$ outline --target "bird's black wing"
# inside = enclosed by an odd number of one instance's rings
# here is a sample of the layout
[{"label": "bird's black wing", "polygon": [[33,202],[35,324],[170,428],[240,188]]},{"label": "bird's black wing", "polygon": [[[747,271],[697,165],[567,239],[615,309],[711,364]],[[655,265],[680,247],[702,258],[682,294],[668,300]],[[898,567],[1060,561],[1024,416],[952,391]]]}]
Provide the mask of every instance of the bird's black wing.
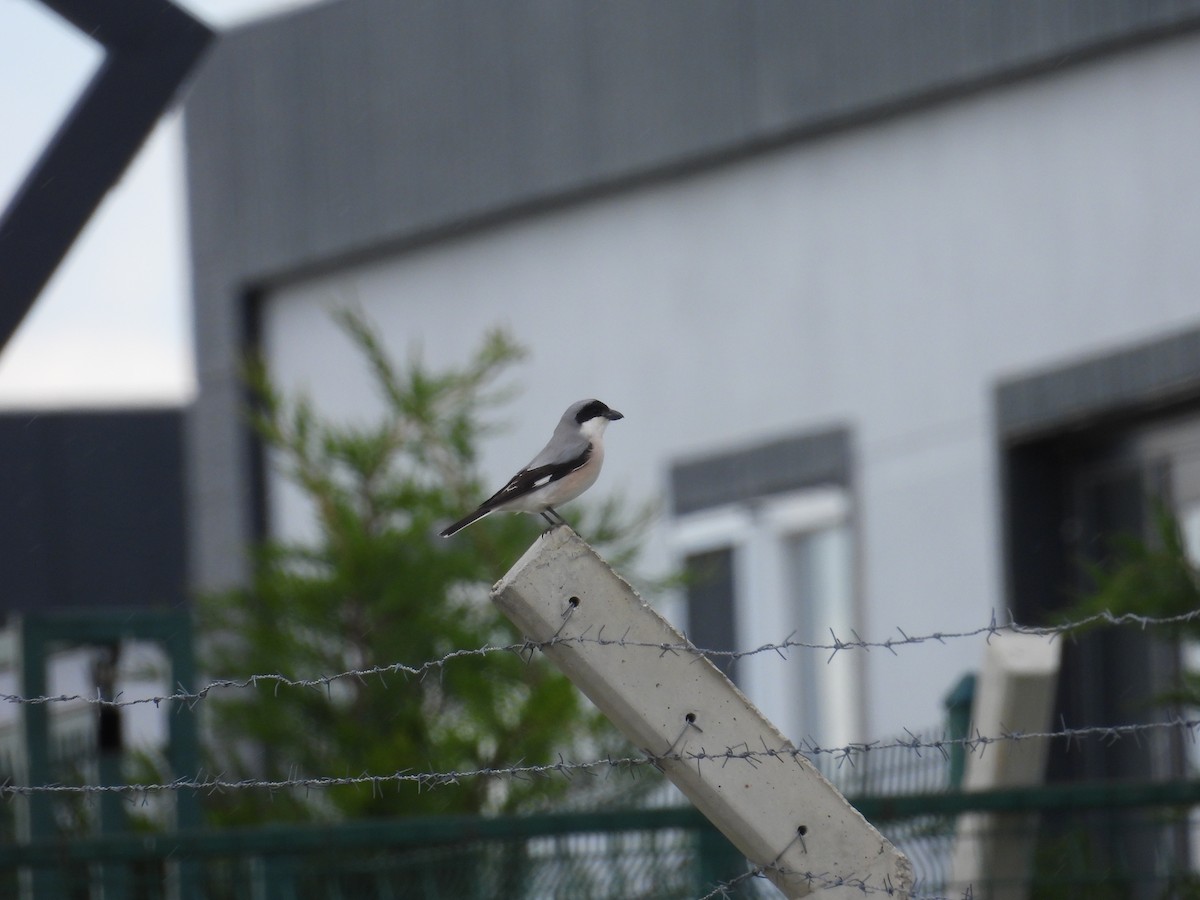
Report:
[{"label": "bird's black wing", "polygon": [[579,455],[566,461],[522,469],[503,487],[480,505],[479,510],[489,510],[506,502],[525,495],[538,488],[564,477],[584,465],[592,454],[592,447],[589,442]]}]

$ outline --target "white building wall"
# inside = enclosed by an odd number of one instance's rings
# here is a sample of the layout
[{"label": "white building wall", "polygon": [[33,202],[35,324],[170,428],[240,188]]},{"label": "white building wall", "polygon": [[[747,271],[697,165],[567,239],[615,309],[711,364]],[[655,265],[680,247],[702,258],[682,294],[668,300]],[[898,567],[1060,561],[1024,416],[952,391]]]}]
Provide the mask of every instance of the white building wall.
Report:
[{"label": "white building wall", "polygon": [[[564,407],[580,397],[597,396],[627,414],[608,434],[606,469],[595,491],[621,490],[634,497],[664,494],[673,460],[841,422],[854,432],[862,636],[977,628],[1002,604],[1000,516],[991,392],[998,380],[1200,323],[1200,165],[1196,85],[1200,83],[1200,38],[1187,37],[790,147],[690,177],[639,188],[281,287],[265,303],[263,344],[282,384],[306,390],[320,407],[353,416],[375,410],[366,369],[326,316],[332,306],[357,302],[379,324],[397,354],[418,346],[433,367],[465,362],[486,327],[505,324],[532,353],[515,375],[525,390],[518,402],[497,413],[514,427],[485,447],[483,463],[497,485],[538,448]],[[867,656],[867,738],[939,721],[941,696],[980,659],[979,643],[960,641]],[[274,490],[273,521],[292,531],[302,519],[292,494]],[[667,562],[661,534],[648,551],[652,564]]]}]

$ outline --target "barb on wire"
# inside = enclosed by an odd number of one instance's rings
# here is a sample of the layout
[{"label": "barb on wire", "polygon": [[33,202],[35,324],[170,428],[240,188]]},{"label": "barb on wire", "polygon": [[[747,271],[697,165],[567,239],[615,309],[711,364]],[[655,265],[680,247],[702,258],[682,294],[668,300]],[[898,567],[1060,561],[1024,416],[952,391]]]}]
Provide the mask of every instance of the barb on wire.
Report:
[{"label": "barb on wire", "polygon": [[295,678],[276,673],[257,674],[241,679],[217,679],[194,691],[181,688],[170,694],[132,698],[104,698],[96,695],[64,694],[29,697],[0,692],[0,702],[29,705],[72,702],[103,707],[121,707],[175,703],[192,705],[223,689],[244,689],[263,686],[328,690],[333,683],[342,680],[399,675],[420,680],[457,660],[482,657],[496,653],[516,653],[527,659],[536,650],[563,644],[591,644],[629,648],[646,648],[658,653],[684,653],[722,659],[736,660],[764,653],[775,653],[785,658],[788,650],[829,651],[829,660],[842,651],[884,649],[894,654],[902,647],[978,637],[992,638],[1008,634],[1042,636],[1050,640],[1099,625],[1147,628],[1177,625],[1200,621],[1200,609],[1189,612],[1166,617],[1155,617],[1126,613],[1118,615],[1105,611],[1059,625],[1027,626],[1011,621],[999,622],[994,614],[987,625],[968,630],[911,635],[897,626],[898,635],[879,640],[864,640],[854,633],[851,639],[840,638],[831,630],[831,642],[806,642],[788,637],[782,641],[744,650],[707,650],[690,644],[634,641],[626,637],[603,637],[603,628],[595,635],[557,636],[545,641],[526,640],[506,645],[490,644],[475,648],[452,651],[439,658],[415,665],[392,663],[308,678]]},{"label": "barb on wire", "polygon": [[608,757],[580,762],[558,761],[554,763],[440,772],[415,772],[403,770],[388,774],[364,774],[356,776],[298,776],[275,780],[207,778],[182,778],[164,783],[102,785],[32,785],[0,784],[0,796],[43,794],[142,794],[186,790],[206,792],[252,789],[278,790],[366,785],[375,791],[389,785],[414,784],[422,789],[440,787],[475,778],[527,779],[557,774],[566,777],[599,769],[631,770],[677,760],[698,766],[707,761],[724,767],[736,761],[755,766],[765,762],[828,755],[841,764],[874,751],[901,749],[917,752],[926,748],[943,752],[957,745],[972,753],[982,753],[987,747],[1000,742],[1061,738],[1077,739],[1092,738],[1111,743],[1148,732],[1175,729],[1195,734],[1200,727],[1200,719],[1177,718],[1158,722],[1112,726],[1094,726],[1045,732],[1004,732],[1000,734],[924,740],[916,736],[824,748],[807,741],[796,747],[753,749],[744,744],[722,750],[675,751],[618,758]]},{"label": "barb on wire", "polygon": [[736,896],[733,891],[747,881],[760,877],[765,877],[765,873],[762,867],[754,867],[746,872],[731,879],[718,883],[706,894],[697,900],[716,900],[716,898],[730,898]]}]

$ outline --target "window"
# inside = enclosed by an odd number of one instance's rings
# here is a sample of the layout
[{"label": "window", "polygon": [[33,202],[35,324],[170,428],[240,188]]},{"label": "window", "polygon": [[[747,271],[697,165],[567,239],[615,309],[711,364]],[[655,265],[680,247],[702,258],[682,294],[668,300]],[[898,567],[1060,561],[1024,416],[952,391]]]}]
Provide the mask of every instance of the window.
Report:
[{"label": "window", "polygon": [[[795,639],[806,644],[831,643],[833,633],[848,639],[854,628],[850,529],[845,519],[814,530],[784,535],[785,580],[782,600],[791,615]],[[825,652],[800,649],[797,653],[799,702],[794,705],[798,713],[797,737],[811,738],[827,746],[841,746],[861,735],[853,711],[861,707],[858,685],[845,656],[834,666]]]},{"label": "window", "polygon": [[[811,448],[812,436],[689,464],[688,478],[676,477],[676,510],[672,546],[686,574],[687,636],[697,646],[717,653],[712,659],[791,740],[836,747],[862,737],[862,681],[859,654],[840,654],[830,661],[830,652],[797,647],[786,650],[786,660],[771,651],[734,658],[720,655],[725,651],[745,651],[789,639],[806,644],[830,644],[833,634],[846,639],[856,627],[850,494],[843,482],[848,465],[842,454],[824,454],[825,467],[810,478],[796,477],[795,454],[779,451],[786,446],[798,453]],[[680,484],[707,500],[694,509],[679,501]],[[695,477],[698,466],[726,477],[718,484],[705,484]],[[767,457],[787,460],[784,467],[773,470],[760,464]],[[755,479],[766,479],[770,492],[758,493]],[[744,491],[730,491],[730,478],[736,475]],[[837,477],[831,480],[828,463],[837,457]],[[844,450],[849,448],[844,432],[837,435]],[[794,477],[778,478],[781,469]],[[828,433],[816,438],[827,443]],[[778,489],[791,481],[792,489]],[[812,461],[812,453],[799,458]]]}]

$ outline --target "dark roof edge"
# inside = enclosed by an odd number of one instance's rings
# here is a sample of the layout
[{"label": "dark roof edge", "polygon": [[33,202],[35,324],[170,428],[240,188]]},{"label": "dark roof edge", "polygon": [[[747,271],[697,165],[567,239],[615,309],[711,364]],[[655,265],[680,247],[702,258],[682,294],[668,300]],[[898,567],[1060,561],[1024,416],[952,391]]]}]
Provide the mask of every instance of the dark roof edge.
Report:
[{"label": "dark roof edge", "polygon": [[[1200,12],[1165,25],[1156,25],[1108,39],[1084,43],[1075,48],[888,99],[867,102],[857,108],[755,134],[663,163],[642,166],[616,176],[591,179],[569,188],[554,188],[519,201],[498,203],[488,208],[449,217],[439,225],[378,235],[359,246],[334,249],[320,259],[255,273],[242,281],[244,291],[276,288],[350,265],[359,264],[487,230],[496,226],[570,207],[651,184],[666,183],[798,144],[966,99],[990,90],[1018,84],[1050,73],[1067,70],[1119,53],[1190,35],[1200,31]],[[307,12],[303,7],[271,18],[266,25]],[[257,21],[242,27],[248,30],[264,23]]]}]

